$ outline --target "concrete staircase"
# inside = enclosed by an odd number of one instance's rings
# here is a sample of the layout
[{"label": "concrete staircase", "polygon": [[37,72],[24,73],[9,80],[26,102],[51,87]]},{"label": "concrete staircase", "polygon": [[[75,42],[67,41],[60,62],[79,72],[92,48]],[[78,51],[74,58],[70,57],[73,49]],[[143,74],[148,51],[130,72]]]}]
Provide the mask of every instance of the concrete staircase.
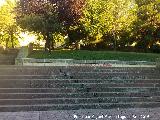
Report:
[{"label": "concrete staircase", "polygon": [[1,53],[0,54],[0,65],[14,65],[15,63],[15,58],[16,58],[18,53],[18,49],[9,49],[7,50],[6,50]]},{"label": "concrete staircase", "polygon": [[124,108],[149,108],[160,107],[160,71],[155,68],[124,68],[108,67],[74,66],[70,66],[62,67],[58,66],[50,67],[40,67],[36,66],[32,67],[22,66],[0,66],[0,112],[33,111],[40,111],[63,110],[67,110],[90,109],[101,109]]}]

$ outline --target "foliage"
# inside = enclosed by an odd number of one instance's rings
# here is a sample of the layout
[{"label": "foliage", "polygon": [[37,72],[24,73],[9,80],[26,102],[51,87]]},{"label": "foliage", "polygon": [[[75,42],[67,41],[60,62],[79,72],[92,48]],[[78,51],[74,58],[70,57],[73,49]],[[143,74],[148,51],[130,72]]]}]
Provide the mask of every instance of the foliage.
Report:
[{"label": "foliage", "polygon": [[0,7],[0,30],[1,42],[0,40],[1,44],[3,42],[5,43],[5,47],[7,48],[10,47],[14,48],[15,45],[18,44],[18,34],[19,28],[16,23],[15,18],[14,9],[15,5],[15,1],[13,1],[7,0],[5,4]]},{"label": "foliage", "polygon": [[148,48],[154,44],[160,39],[160,34],[159,36],[160,30],[160,1],[158,0],[149,0],[141,1],[137,0],[138,7],[138,11],[137,14],[138,18],[136,22],[135,21],[134,30],[134,35],[136,36],[137,46],[141,46],[143,49],[147,50],[147,48]]},{"label": "foliage", "polygon": [[46,41],[45,50],[47,50],[48,48],[49,52],[53,46],[53,38],[52,34],[61,31],[62,26],[58,19],[57,6],[48,1],[30,0],[32,1],[22,0],[18,7],[17,8],[17,22],[22,28],[27,30],[29,31],[33,31],[37,33],[41,33]]},{"label": "foliage", "polygon": [[68,42],[67,40],[66,42],[65,36],[63,34],[59,33],[54,33],[53,38],[55,42],[56,43],[54,43],[56,48],[63,46],[64,44]]},{"label": "foliage", "polygon": [[84,26],[85,32],[86,32],[88,36],[87,35],[87,40],[90,40],[87,42],[90,42],[91,40],[91,42],[100,40],[103,35],[103,30],[107,27],[105,26],[109,24],[105,24],[106,18],[105,18],[107,13],[107,9],[105,8],[105,4],[106,5],[104,1],[99,2],[98,0],[88,0],[84,10],[83,12],[84,16],[83,17],[80,21],[83,26]]},{"label": "foliage", "polygon": [[142,48],[146,50],[151,47],[159,41],[160,42],[160,0],[21,0],[19,5],[17,8],[18,13],[17,16],[17,23],[24,29],[38,33],[43,34],[44,38],[46,41],[46,48],[50,49],[50,46],[53,46],[54,42],[51,42],[53,38],[57,39],[57,35],[63,34],[68,35],[69,39],[69,43],[77,43],[81,41],[86,44],[93,46],[108,46],[115,49],[123,49],[136,43],[136,49]]},{"label": "foliage", "polygon": [[[82,9],[83,9],[85,5],[85,1],[87,0],[56,0],[57,2],[54,3],[58,3],[57,4],[59,16],[60,21],[64,23],[66,27],[67,26],[76,25],[81,17],[82,17]],[[51,0],[51,1],[55,1],[55,0]]]},{"label": "foliage", "polygon": [[[116,39],[120,39],[120,32],[126,30],[124,31],[130,30],[132,26],[131,26],[136,17],[135,14],[136,10],[136,6],[133,4],[131,0],[99,0],[88,0],[84,10],[84,16],[81,20],[81,24],[84,26],[85,30],[88,34],[88,36],[87,40],[92,43],[97,43],[102,41],[105,35],[108,37],[109,35],[110,37],[110,38],[114,40]],[[127,18],[127,22],[126,20]]]}]

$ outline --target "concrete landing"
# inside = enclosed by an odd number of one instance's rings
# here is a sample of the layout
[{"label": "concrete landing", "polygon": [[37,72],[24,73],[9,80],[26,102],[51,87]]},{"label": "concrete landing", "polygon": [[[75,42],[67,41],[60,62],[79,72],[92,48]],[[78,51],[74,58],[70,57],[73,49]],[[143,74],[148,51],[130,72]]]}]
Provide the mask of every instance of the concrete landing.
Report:
[{"label": "concrete landing", "polygon": [[47,111],[21,112],[1,112],[0,115],[0,120],[159,120],[160,118],[160,108],[153,108],[155,109],[149,108],[134,108],[130,109],[106,109],[108,110],[100,109],[82,110],[78,110],[60,111]]}]

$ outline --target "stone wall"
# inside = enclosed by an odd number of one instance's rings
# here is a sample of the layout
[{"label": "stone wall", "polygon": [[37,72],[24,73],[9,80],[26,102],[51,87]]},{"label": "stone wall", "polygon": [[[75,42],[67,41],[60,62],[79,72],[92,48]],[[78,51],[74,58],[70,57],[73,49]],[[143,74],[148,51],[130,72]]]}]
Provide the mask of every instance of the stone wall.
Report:
[{"label": "stone wall", "polygon": [[157,68],[159,68],[160,70],[160,58],[157,58],[156,63]]},{"label": "stone wall", "polygon": [[21,49],[20,49],[16,59],[15,60],[15,64],[18,65],[23,65],[23,58],[26,58],[28,56],[29,52],[28,46],[22,46]]},{"label": "stone wall", "polygon": [[112,66],[122,67],[126,66],[127,67],[138,67],[136,66],[140,67],[144,66],[145,67],[153,67],[157,66],[159,67],[160,65],[160,59],[157,59],[158,62],[154,63],[156,62],[140,61],[127,61],[111,60],[82,60],[66,59],[41,59],[27,58],[28,54],[30,54],[31,53],[33,49],[33,45],[31,43],[28,48],[28,46],[23,46],[20,50],[16,59],[16,65],[33,66],[59,66],[76,65],[102,65],[108,67],[114,67]]},{"label": "stone wall", "polygon": [[14,65],[15,63],[15,59],[17,56],[19,49],[17,48],[7,48],[9,49],[1,50],[0,48],[0,65]]}]

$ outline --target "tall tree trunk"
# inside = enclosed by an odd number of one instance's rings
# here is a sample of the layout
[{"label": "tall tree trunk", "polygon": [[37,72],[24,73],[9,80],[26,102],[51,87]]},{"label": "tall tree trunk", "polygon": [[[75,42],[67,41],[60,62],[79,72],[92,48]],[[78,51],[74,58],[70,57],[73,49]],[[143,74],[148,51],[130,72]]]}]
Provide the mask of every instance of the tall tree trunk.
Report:
[{"label": "tall tree trunk", "polygon": [[6,42],[6,50],[8,47],[9,37],[8,39],[7,37]]},{"label": "tall tree trunk", "polygon": [[115,52],[117,49],[117,42],[116,35],[113,31],[113,48]]},{"label": "tall tree trunk", "polygon": [[54,43],[55,43],[52,39],[51,41],[51,50],[54,50]]},{"label": "tall tree trunk", "polygon": [[51,42],[50,33],[48,31],[46,34],[46,39],[45,50],[49,52],[51,52]]},{"label": "tall tree trunk", "polygon": [[41,34],[43,35],[45,42],[46,40],[45,45],[45,50],[47,53],[48,49],[48,43],[47,34],[45,33]]},{"label": "tall tree trunk", "polygon": [[76,50],[80,50],[80,43],[79,42],[75,42],[75,44]]},{"label": "tall tree trunk", "polygon": [[13,38],[14,40],[13,30],[10,35],[11,37],[12,48],[14,48],[14,42]]}]

